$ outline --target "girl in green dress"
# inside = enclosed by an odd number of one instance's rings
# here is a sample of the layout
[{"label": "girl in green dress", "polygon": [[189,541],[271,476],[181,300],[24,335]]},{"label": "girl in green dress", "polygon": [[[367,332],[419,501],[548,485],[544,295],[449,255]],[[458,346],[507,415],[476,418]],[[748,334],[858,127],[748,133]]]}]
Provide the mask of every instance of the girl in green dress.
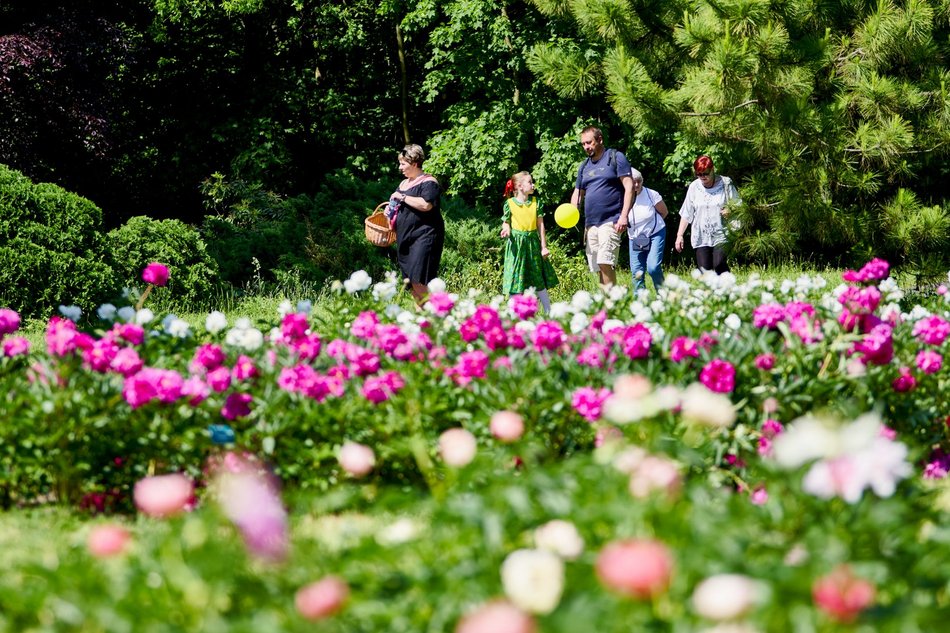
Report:
[{"label": "girl in green dress", "polygon": [[528,288],[534,288],[546,313],[550,310],[550,299],[547,290],[557,285],[558,279],[548,259],[549,252],[547,247],[543,216],[534,193],[535,187],[530,173],[523,171],[512,176],[506,184],[505,193],[507,198],[503,208],[501,238],[507,238],[503,274],[503,293],[507,296],[524,293]]}]

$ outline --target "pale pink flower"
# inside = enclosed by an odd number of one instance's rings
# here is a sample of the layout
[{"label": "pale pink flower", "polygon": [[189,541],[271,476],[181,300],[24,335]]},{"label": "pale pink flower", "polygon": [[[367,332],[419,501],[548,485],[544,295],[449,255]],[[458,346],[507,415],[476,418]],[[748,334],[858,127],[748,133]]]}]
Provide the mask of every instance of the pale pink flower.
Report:
[{"label": "pale pink flower", "polygon": [[705,579],[697,585],[693,592],[691,599],[692,605],[697,614],[705,618],[718,621],[735,620],[749,613],[759,600],[760,592],[759,585],[752,579],[747,576],[736,574],[718,574]]},{"label": "pale pink flower", "polygon": [[536,624],[532,617],[506,601],[492,601],[480,607],[475,611],[462,618],[456,627],[454,633],[537,633]]},{"label": "pale pink flower", "polygon": [[147,477],[136,482],[133,492],[133,498],[138,509],[149,516],[161,518],[172,516],[183,512],[192,502],[194,490],[192,481],[183,475],[177,473]]},{"label": "pale pink flower", "polygon": [[672,577],[673,567],[673,559],[667,547],[659,541],[648,539],[628,539],[609,543],[598,555],[596,562],[596,573],[602,584],[611,590],[636,599],[649,599],[660,595],[668,589]]},{"label": "pale pink flower", "polygon": [[644,499],[655,493],[660,493],[665,496],[675,495],[682,486],[682,476],[678,467],[674,462],[666,458],[652,455],[647,455],[632,470],[628,487],[631,494],[638,499]]},{"label": "pale pink flower", "polygon": [[859,614],[874,603],[876,591],[874,585],[869,581],[855,575],[847,565],[840,565],[829,574],[816,579],[812,587],[812,595],[816,606],[838,622],[849,623],[857,619]]},{"label": "pale pink flower", "polygon": [[494,413],[491,417],[489,426],[491,434],[500,441],[505,442],[513,442],[521,438],[524,432],[525,427],[523,417],[514,411],[506,410],[502,410]]},{"label": "pale pink flower", "polygon": [[211,391],[210,387],[198,376],[191,376],[183,382],[181,393],[182,397],[186,399],[191,406],[197,406],[206,399],[210,395]]},{"label": "pale pink flower", "polygon": [[90,529],[86,542],[88,551],[97,558],[105,558],[122,554],[126,549],[131,539],[131,534],[125,527],[115,524],[99,524]]},{"label": "pale pink flower", "polygon": [[768,500],[769,496],[767,490],[765,486],[758,486],[753,489],[750,495],[750,500],[752,504],[757,505],[764,505]]},{"label": "pale pink flower", "polygon": [[286,557],[289,547],[289,533],[287,513],[281,501],[276,480],[250,458],[241,457],[229,451],[224,459],[212,465],[213,475],[212,490],[223,513],[239,530],[249,552],[255,557],[269,561],[281,561]]},{"label": "pale pink flower", "polygon": [[642,374],[624,374],[617,377],[614,383],[613,392],[617,397],[633,400],[638,400],[650,394],[653,390],[653,385],[649,378]]},{"label": "pale pink flower", "polygon": [[602,368],[608,356],[608,348],[603,344],[594,342],[590,344],[578,353],[577,358],[578,364],[596,368]]},{"label": "pale pink flower", "polygon": [[444,431],[439,437],[439,451],[443,460],[447,465],[455,467],[462,467],[470,463],[474,458],[477,451],[477,444],[475,436],[465,429],[458,427]]},{"label": "pale pink flower", "polygon": [[374,467],[376,462],[376,458],[373,449],[368,446],[358,443],[350,441],[346,441],[340,449],[338,456],[338,460],[342,468],[349,474],[355,477],[362,477],[370,473]]},{"label": "pale pink flower", "polygon": [[327,618],[339,612],[344,606],[349,596],[349,586],[344,580],[336,576],[327,576],[320,580],[305,586],[298,590],[295,596],[295,606],[298,612],[303,618],[313,621]]}]

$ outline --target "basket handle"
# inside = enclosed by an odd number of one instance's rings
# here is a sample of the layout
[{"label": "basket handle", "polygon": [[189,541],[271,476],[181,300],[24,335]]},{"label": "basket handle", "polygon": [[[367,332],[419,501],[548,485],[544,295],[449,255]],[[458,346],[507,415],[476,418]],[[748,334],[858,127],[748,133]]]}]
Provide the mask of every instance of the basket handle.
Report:
[{"label": "basket handle", "polygon": [[387,201],[378,204],[370,215],[374,215],[384,213],[387,206],[388,206],[389,202]]}]

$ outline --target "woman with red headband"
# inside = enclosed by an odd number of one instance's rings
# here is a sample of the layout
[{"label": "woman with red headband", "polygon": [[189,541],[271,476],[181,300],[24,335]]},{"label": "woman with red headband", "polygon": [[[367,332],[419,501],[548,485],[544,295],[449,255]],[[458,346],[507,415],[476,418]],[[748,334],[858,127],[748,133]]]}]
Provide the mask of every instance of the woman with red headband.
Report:
[{"label": "woman with red headband", "polygon": [[706,155],[701,155],[693,163],[696,179],[690,183],[680,211],[681,218],[674,246],[678,252],[682,252],[684,245],[684,237],[687,227],[691,226],[691,243],[694,248],[697,266],[703,271],[714,270],[718,275],[729,270],[724,249],[727,238],[723,218],[729,215],[729,202],[742,203],[738,192],[730,178],[716,174],[712,159]]}]

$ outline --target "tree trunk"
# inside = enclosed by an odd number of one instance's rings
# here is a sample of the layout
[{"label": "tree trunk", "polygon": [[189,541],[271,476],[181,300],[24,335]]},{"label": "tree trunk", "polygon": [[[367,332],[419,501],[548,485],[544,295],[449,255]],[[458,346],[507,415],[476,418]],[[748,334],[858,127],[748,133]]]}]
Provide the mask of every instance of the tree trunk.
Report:
[{"label": "tree trunk", "polygon": [[408,123],[408,83],[404,45],[400,26],[397,22],[396,29],[396,37],[400,69],[401,77],[401,86],[400,90],[401,94],[402,124],[405,144],[409,144],[411,140]]}]

